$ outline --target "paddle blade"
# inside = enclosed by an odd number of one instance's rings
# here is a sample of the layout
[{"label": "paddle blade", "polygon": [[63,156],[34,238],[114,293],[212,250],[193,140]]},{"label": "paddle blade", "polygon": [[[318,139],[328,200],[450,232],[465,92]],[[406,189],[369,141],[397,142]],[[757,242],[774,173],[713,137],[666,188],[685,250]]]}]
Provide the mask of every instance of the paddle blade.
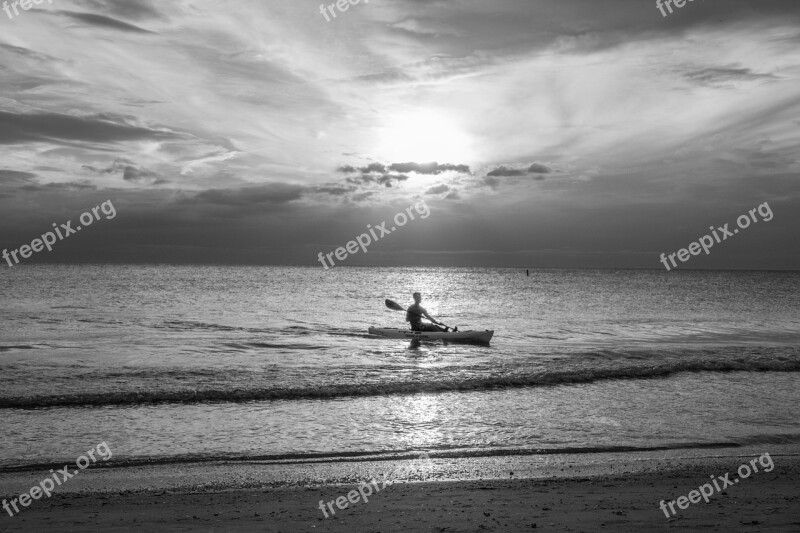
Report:
[{"label": "paddle blade", "polygon": [[405,308],[404,308],[392,300],[386,299],[385,302],[386,307],[387,307],[394,310],[401,311],[405,311]]}]

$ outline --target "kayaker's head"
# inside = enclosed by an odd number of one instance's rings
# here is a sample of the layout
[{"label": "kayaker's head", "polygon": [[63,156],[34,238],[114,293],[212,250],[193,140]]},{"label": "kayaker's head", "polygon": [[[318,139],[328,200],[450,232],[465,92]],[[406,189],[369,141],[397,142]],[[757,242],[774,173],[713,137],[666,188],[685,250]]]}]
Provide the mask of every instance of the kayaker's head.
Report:
[{"label": "kayaker's head", "polygon": [[413,294],[413,298],[416,304],[418,304],[421,302],[422,298],[421,294],[418,292],[414,292]]}]

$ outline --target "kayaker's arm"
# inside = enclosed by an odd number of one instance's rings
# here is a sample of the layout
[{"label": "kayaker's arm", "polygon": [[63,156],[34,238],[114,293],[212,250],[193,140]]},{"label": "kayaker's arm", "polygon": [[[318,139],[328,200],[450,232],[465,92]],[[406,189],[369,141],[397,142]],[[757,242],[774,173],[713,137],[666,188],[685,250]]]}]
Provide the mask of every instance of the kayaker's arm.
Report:
[{"label": "kayaker's arm", "polygon": [[430,316],[426,310],[422,309],[421,317],[422,316],[428,319],[429,320],[433,323],[437,325],[442,325],[442,324],[432,317]]},{"label": "kayaker's arm", "polygon": [[438,322],[428,314],[427,310],[421,306],[417,305],[416,306],[412,306],[408,309],[408,313],[409,313],[420,318],[425,318],[435,324],[438,324]]}]

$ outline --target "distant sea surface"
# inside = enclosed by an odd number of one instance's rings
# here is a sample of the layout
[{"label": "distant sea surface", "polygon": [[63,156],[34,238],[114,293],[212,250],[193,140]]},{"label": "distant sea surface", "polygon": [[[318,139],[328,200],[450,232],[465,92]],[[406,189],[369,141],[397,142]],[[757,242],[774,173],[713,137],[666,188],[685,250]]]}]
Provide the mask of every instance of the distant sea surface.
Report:
[{"label": "distant sea surface", "polygon": [[[159,266],[63,265],[24,265],[4,270],[0,279],[0,413],[3,437],[0,469],[69,462],[101,442],[107,442],[118,464],[264,458],[339,458],[366,453],[389,456],[418,451],[455,455],[691,447],[736,444],[800,443],[800,273],[603,270],[538,270],[470,268],[371,268]],[[384,308],[386,297],[410,306],[413,291],[423,292],[423,306],[438,319],[460,329],[494,329],[491,346],[431,343],[376,338],[367,333],[368,326],[405,327],[404,314]]]}]

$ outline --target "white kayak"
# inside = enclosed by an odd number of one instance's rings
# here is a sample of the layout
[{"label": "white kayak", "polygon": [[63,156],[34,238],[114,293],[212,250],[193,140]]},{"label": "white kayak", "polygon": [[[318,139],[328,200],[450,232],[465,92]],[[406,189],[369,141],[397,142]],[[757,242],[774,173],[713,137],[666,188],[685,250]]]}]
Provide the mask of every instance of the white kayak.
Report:
[{"label": "white kayak", "polygon": [[424,340],[447,340],[465,342],[472,342],[489,343],[493,335],[493,330],[474,331],[442,332],[418,331],[413,331],[409,329],[383,328],[370,327],[367,331],[371,334],[391,338],[415,339]]}]

